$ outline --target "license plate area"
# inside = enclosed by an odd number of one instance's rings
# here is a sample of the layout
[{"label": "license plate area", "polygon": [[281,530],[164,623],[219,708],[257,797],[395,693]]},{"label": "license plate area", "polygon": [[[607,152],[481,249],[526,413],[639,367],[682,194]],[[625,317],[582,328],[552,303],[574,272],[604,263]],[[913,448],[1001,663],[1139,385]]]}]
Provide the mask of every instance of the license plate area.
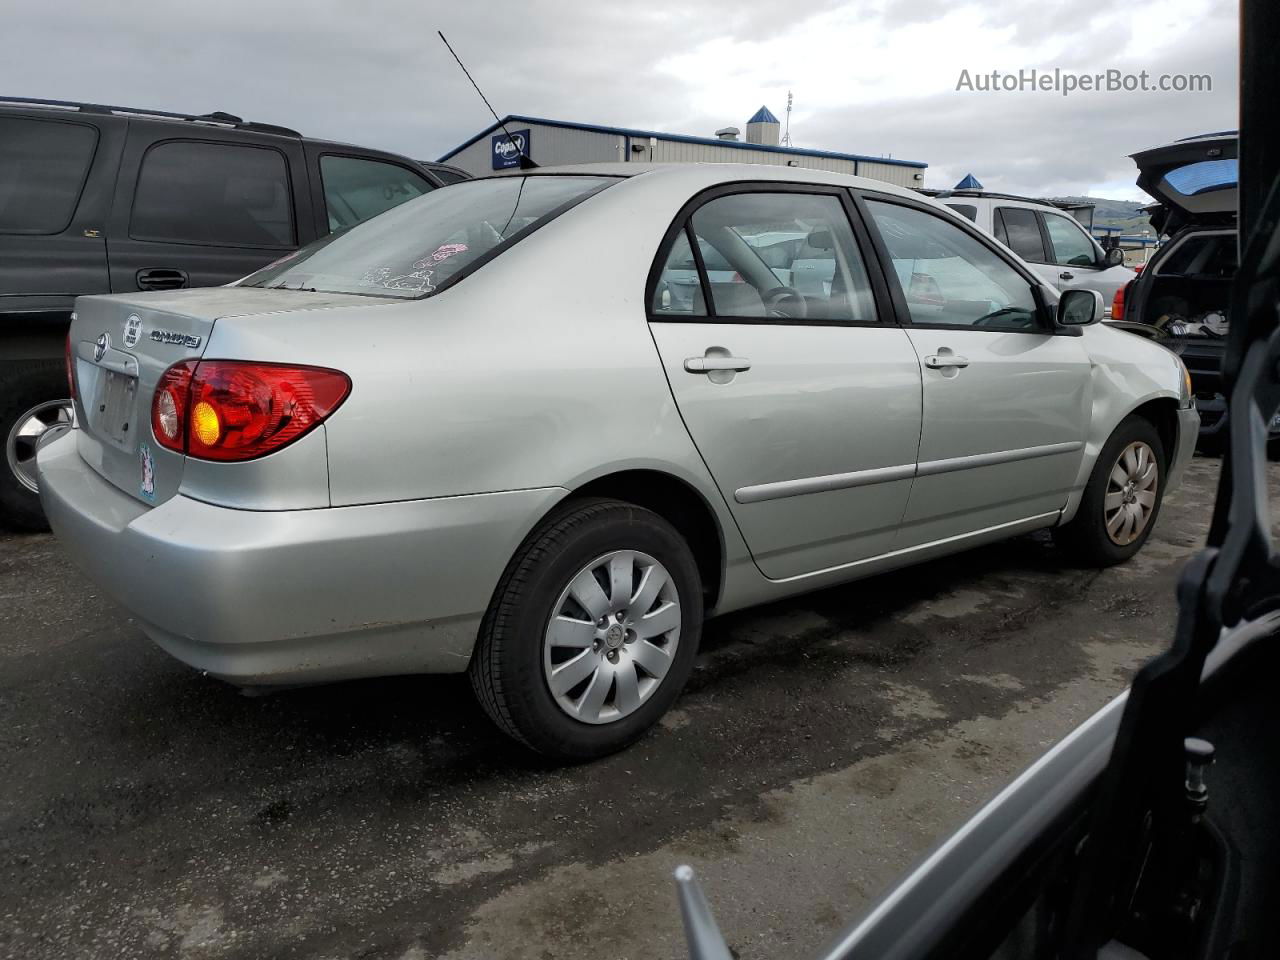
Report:
[{"label": "license plate area", "polygon": [[100,372],[93,410],[95,431],[99,437],[122,449],[132,449],[138,429],[135,421],[137,386],[137,377],[104,368]]}]

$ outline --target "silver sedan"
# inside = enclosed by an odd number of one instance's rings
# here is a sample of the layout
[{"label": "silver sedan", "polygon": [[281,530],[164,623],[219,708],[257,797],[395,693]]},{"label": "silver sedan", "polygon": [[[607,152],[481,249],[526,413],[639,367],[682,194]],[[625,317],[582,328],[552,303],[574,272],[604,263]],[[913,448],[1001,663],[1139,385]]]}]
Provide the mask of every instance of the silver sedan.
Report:
[{"label": "silver sedan", "polygon": [[67,349],[76,423],[39,449],[39,489],[52,526],[73,558],[131,613],[154,642],[193,667],[247,688],[401,673],[467,672],[483,705],[500,727],[540,752],[567,759],[594,757],[633,742],[670,707],[692,670],[704,617],[865,576],[1044,527],[1088,563],[1121,563],[1141,548],[1192,452],[1198,422],[1184,368],[1165,348],[1098,324],[1103,304],[1091,291],[1056,294],[1013,254],[937,203],[885,183],[814,171],[759,166],[626,164],[523,172],[444,187],[288,257],[227,288],[80,298]]}]

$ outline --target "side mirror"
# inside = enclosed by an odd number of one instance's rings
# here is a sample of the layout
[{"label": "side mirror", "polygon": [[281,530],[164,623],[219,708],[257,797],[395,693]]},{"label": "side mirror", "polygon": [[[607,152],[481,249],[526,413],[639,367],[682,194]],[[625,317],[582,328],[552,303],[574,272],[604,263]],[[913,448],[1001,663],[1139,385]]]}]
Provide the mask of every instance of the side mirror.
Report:
[{"label": "side mirror", "polygon": [[1104,259],[1104,264],[1108,267],[1120,266],[1124,264],[1124,251],[1118,247],[1112,247],[1105,252]]},{"label": "side mirror", "polygon": [[1059,326],[1081,326],[1093,324],[1101,320],[1104,314],[1104,300],[1100,293],[1091,289],[1074,288],[1062,292],[1057,305],[1056,321]]}]

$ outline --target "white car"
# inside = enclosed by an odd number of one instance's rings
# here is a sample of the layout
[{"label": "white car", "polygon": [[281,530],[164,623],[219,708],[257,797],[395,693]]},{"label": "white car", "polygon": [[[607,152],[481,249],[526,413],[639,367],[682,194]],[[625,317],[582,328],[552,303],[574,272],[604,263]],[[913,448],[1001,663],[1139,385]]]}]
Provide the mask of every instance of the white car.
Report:
[{"label": "white car", "polygon": [[1135,270],[1123,265],[1123,254],[1120,250],[1104,251],[1075,218],[1049,203],[1011,195],[974,190],[949,192],[937,195],[937,199],[1013,250],[1048,284],[1062,291],[1074,288],[1093,289],[1103,296],[1105,318],[1111,319],[1110,310],[1116,293],[1135,277]]}]

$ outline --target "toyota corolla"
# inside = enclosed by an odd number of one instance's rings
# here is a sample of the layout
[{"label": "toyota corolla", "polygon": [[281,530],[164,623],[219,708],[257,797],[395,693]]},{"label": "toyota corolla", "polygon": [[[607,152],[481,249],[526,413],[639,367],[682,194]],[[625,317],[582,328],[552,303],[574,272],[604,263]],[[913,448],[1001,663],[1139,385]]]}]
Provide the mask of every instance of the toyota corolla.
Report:
[{"label": "toyota corolla", "polygon": [[571,760],[596,756],[633,742],[670,707],[692,670],[704,618],[1047,527],[1080,560],[1106,566],[1138,552],[1190,456],[1199,423],[1182,363],[1163,347],[1097,324],[1103,304],[1092,291],[1055,292],[1010,251],[933,201],[886,183],[788,167],[625,164],[519,172],[440,189],[300,251],[227,288],[80,298],[67,349],[76,424],[39,449],[39,487],[51,525],[72,557],[132,614],[149,638],[187,664],[240,686],[261,688],[411,672],[467,673],[484,707],[501,728],[542,753]]}]

